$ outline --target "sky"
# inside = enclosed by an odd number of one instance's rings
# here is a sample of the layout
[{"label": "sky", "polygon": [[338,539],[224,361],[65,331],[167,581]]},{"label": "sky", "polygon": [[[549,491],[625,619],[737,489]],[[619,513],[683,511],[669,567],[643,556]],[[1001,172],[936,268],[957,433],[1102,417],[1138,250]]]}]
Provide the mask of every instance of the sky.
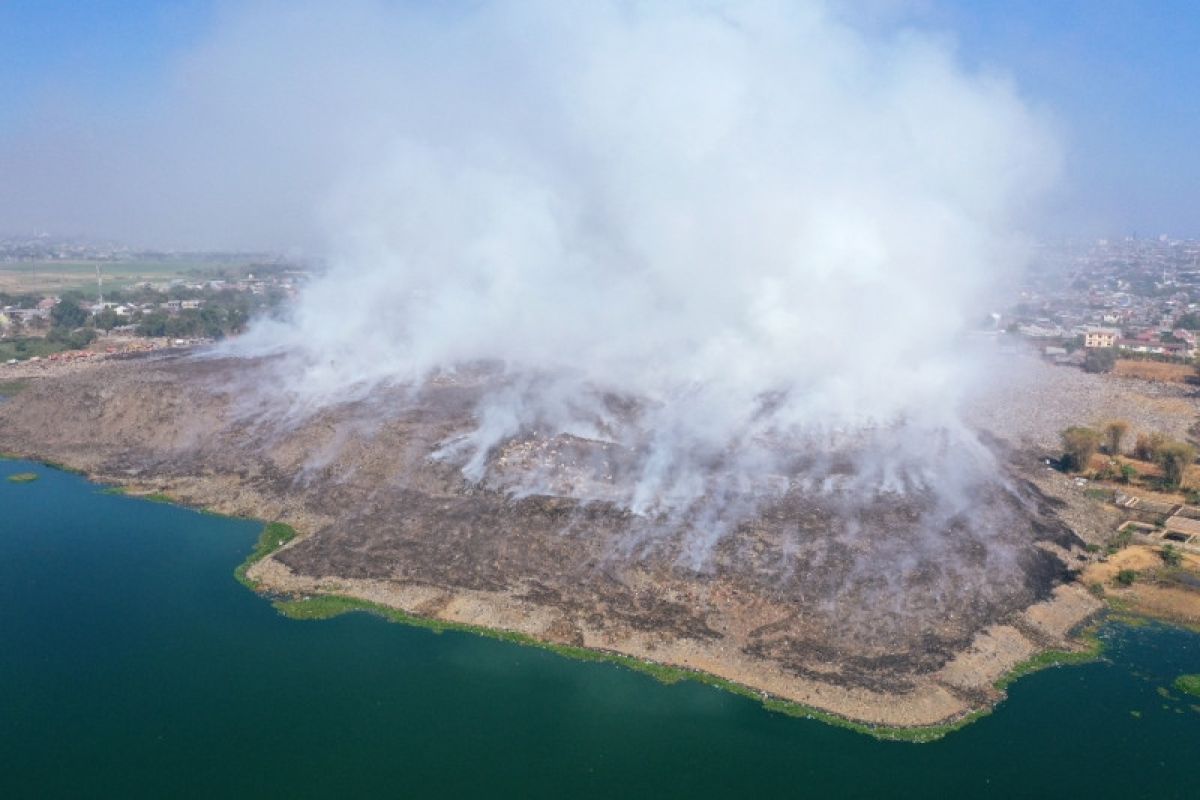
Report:
[{"label": "sky", "polygon": [[[1040,234],[1094,236],[1131,234],[1200,237],[1200,113],[1200,4],[1190,0],[854,0],[838,5],[865,26],[888,30],[909,26],[944,37],[966,68],[1008,76],[1027,103],[1053,120],[1063,147],[1064,171],[1044,210]],[[92,214],[87,202],[56,204],[37,195],[52,190],[96,197],[114,177],[89,174],[86,164],[146,117],[161,113],[161,97],[175,87],[197,49],[202,50],[227,19],[249,4],[205,0],[0,0],[0,188],[0,231],[12,233],[39,227],[63,233],[136,237],[135,226],[112,224],[118,215]],[[205,231],[164,229],[155,236],[194,246]],[[262,245],[286,246],[287,228],[264,226]],[[227,243],[253,245],[259,233],[240,229]]]}]

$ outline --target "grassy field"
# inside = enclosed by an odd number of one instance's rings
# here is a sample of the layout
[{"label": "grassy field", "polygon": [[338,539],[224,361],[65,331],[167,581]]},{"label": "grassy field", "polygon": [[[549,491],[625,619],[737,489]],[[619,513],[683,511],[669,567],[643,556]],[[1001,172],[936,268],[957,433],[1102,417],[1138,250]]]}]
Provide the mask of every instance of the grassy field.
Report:
[{"label": "grassy field", "polygon": [[51,341],[44,338],[32,338],[0,340],[0,364],[11,359],[24,360],[35,356],[44,357],[68,349],[64,343]]},{"label": "grassy field", "polygon": [[[53,294],[72,289],[91,291],[96,287],[96,261],[56,261],[44,262],[21,262],[0,263],[0,291],[15,293]],[[145,261],[101,262],[101,269],[106,289],[124,288],[144,281],[159,282],[211,274],[223,267],[233,266],[232,263],[206,261],[171,260],[167,261]]]},{"label": "grassy field", "polygon": [[1117,360],[1112,374],[1121,377],[1127,377],[1159,382],[1184,383],[1190,383],[1196,375],[1196,368],[1189,364],[1174,362],[1161,362],[1145,360]]}]

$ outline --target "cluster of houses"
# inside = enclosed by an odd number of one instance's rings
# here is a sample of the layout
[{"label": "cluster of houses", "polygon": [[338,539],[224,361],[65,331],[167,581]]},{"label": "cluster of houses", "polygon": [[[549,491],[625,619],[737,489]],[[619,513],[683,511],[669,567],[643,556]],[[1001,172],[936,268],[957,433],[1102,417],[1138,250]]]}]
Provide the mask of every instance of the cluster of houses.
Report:
[{"label": "cluster of houses", "polygon": [[[1152,355],[1184,361],[1193,360],[1197,354],[1197,336],[1195,331],[1179,328],[1165,330],[1149,329],[1127,335],[1119,328],[1086,325],[1068,330],[1058,330],[1048,336],[1046,331],[1020,332],[1028,338],[1053,340],[1054,343],[1042,345],[1044,355],[1056,361],[1065,362],[1079,359],[1084,351],[1092,349],[1114,349],[1126,354]],[[1063,342],[1082,342],[1082,351],[1073,352]]]},{"label": "cluster of houses", "polygon": [[34,308],[22,308],[11,306],[0,307],[0,328],[5,328],[14,322],[18,322],[26,326],[38,325],[41,320],[49,320],[51,310],[58,301],[58,297],[47,297],[41,299]]},{"label": "cluster of houses", "polygon": [[[252,272],[245,279],[230,281],[217,279],[195,282],[173,281],[166,284],[142,283],[139,287],[164,292],[173,289],[184,289],[194,293],[230,291],[255,295],[263,295],[270,289],[281,291],[289,297],[295,295],[298,288],[295,278],[290,275],[270,276],[266,279],[256,278]],[[80,305],[84,310],[93,315],[110,309],[119,319],[131,321],[141,315],[152,313],[163,313],[174,315],[186,310],[203,308],[205,299],[197,297],[189,299],[171,299],[160,302],[112,302],[100,301]],[[24,327],[44,327],[49,324],[52,309],[61,301],[57,296],[44,297],[33,307],[0,306],[0,333],[15,322],[19,323]]]},{"label": "cluster of houses", "polygon": [[139,313],[150,313],[161,311],[168,313],[176,313],[185,309],[200,309],[205,301],[198,299],[189,300],[170,300],[159,303],[124,303],[100,302],[86,306],[90,313],[99,313],[110,308],[116,316],[124,318],[132,317]]},{"label": "cluster of houses", "polygon": [[[1127,337],[1120,329],[1099,327],[1086,328],[1082,331],[1084,348],[1110,348],[1137,353],[1161,355],[1190,360],[1196,356],[1196,335],[1194,331],[1178,328],[1168,331],[1146,329]],[[1168,337],[1164,339],[1163,333],[1168,333]]]},{"label": "cluster of houses", "polygon": [[1115,349],[1123,352],[1161,356],[1183,360],[1193,360],[1197,354],[1197,331],[1175,326],[1173,320],[1167,319],[1156,325],[1138,330],[1124,329],[1114,326],[1086,323],[1068,327],[1050,324],[1026,324],[1017,327],[1017,332],[1027,339],[1043,341],[1043,352],[1048,356],[1058,357],[1067,355],[1071,348],[1067,347],[1068,343],[1082,344],[1083,349]]},{"label": "cluster of houses", "polygon": [[1127,238],[1117,241],[1101,240],[1090,244],[1064,243],[1043,246],[1036,269],[1032,269],[1021,290],[1019,302],[1005,314],[1007,329],[1031,340],[1055,360],[1077,359],[1088,349],[1110,349],[1162,358],[1189,360],[1196,357],[1196,324],[1200,319],[1200,242],[1162,237],[1151,239]]},{"label": "cluster of houses", "polygon": [[[165,312],[169,314],[173,314],[185,309],[200,309],[205,302],[201,299],[171,300],[158,303],[132,303],[98,302],[81,306],[89,313],[94,314],[111,309],[118,318],[131,319],[141,313]],[[0,309],[0,327],[6,327],[15,321],[27,326],[31,325],[36,326],[42,321],[49,321],[52,309],[61,301],[57,296],[41,298],[35,307],[25,308],[6,306]]]}]

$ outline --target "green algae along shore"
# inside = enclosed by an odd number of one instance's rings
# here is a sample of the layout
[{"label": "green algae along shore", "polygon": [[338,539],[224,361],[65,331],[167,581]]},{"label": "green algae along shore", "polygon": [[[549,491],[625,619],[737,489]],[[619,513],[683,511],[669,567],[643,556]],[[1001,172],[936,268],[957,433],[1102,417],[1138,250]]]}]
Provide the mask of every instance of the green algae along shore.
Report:
[{"label": "green algae along shore", "polygon": [[[940,724],[906,727],[869,724],[768,695],[751,687],[697,670],[686,669],[613,652],[553,643],[519,632],[418,616],[390,606],[348,595],[324,594],[271,596],[272,606],[282,615],[296,620],[324,620],[355,611],[371,614],[391,622],[424,628],[437,632],[457,631],[541,649],[575,660],[612,663],[638,671],[668,684],[683,680],[695,681],[761,702],[766,709],[791,716],[817,720],[884,740],[916,742],[935,741],[979,719],[992,711],[993,706],[977,710]],[[1002,691],[1017,679],[1042,669],[1089,662],[1099,657],[1103,646],[1096,634],[1099,623],[1094,622],[1076,634],[1084,646],[1075,650],[1045,650],[1017,664],[993,683],[996,689]],[[263,592],[262,583],[249,576],[251,568],[297,538],[297,532],[290,526],[280,522],[265,523],[252,551],[233,573],[237,580],[251,590]]]},{"label": "green algae along shore", "polygon": [[[1098,657],[1103,647],[1095,634],[1099,621],[1092,606],[1072,612],[1079,621],[1070,631],[1070,649],[1051,647],[1029,653],[993,676],[988,687],[993,691],[988,702],[930,723],[897,725],[861,719],[780,696],[718,674],[595,646],[586,647],[551,641],[518,629],[472,623],[415,613],[395,604],[371,599],[378,594],[343,580],[333,581],[339,589],[296,588],[293,575],[279,580],[279,565],[270,558],[303,537],[292,525],[279,521],[261,523],[263,527],[252,551],[234,570],[234,576],[243,586],[265,596],[278,613],[295,620],[323,620],[358,610],[394,622],[436,631],[458,631],[544,650],[571,659],[616,664],[649,675],[666,684],[684,680],[711,686],[754,700],[769,710],[790,716],[817,720],[884,740],[919,742],[935,741],[991,713],[1004,698],[1006,688],[1018,678],[1048,667],[1085,663]],[[183,502],[159,483],[157,489],[134,483],[109,485],[102,491],[148,502],[194,507],[193,503]],[[44,465],[68,473],[82,475],[83,471],[49,460]],[[200,508],[200,513],[223,516],[222,512]],[[5,454],[9,460],[18,456]]]}]

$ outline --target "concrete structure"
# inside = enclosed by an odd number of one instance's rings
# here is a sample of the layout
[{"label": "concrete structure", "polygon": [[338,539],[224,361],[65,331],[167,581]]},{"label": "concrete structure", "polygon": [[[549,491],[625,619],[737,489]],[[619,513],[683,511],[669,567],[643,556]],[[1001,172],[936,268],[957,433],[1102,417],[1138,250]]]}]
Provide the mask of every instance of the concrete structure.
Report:
[{"label": "concrete structure", "polygon": [[1120,336],[1120,332],[1114,329],[1098,328],[1094,328],[1086,331],[1084,335],[1084,344],[1085,348],[1111,348],[1115,347],[1117,341]]}]

